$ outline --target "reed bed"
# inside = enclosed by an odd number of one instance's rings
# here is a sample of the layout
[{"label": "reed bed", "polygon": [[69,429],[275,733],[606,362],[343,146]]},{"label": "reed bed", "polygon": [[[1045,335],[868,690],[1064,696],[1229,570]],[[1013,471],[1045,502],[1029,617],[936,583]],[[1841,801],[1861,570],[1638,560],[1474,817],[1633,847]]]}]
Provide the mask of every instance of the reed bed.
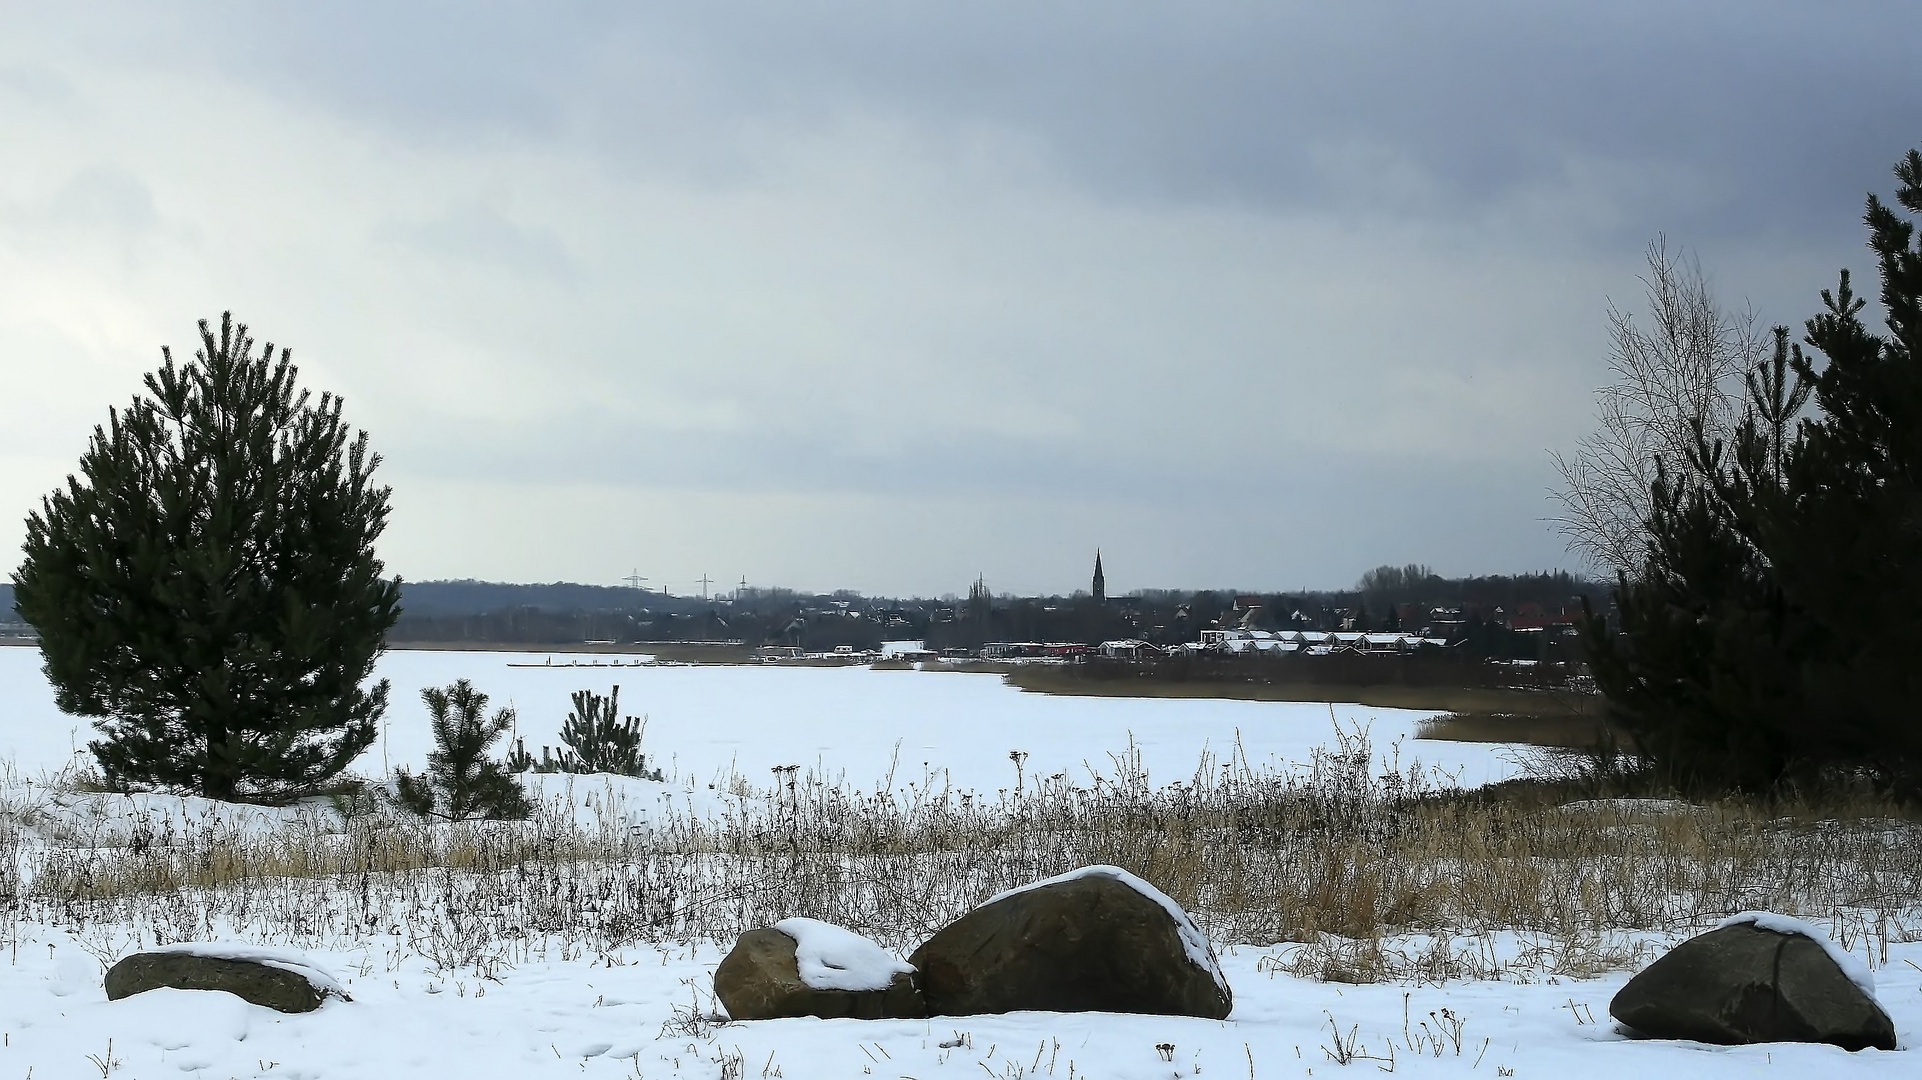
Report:
[{"label": "reed bed", "polygon": [[[1842,805],[1556,800],[1458,791],[1437,778],[1382,767],[1363,736],[1351,735],[1298,771],[1252,767],[1241,755],[1205,759],[1180,783],[1152,784],[1134,752],[1115,754],[1109,775],[1031,778],[991,796],[917,786],[866,793],[785,771],[758,788],[738,779],[717,810],[636,825],[596,799],[591,783],[545,802],[528,821],[426,824],[379,800],[295,815],[269,829],[219,823],[156,831],[134,817],[88,828],[52,814],[60,785],[0,807],[0,932],[16,942],[21,923],[63,927],[104,962],[143,944],[224,936],[427,961],[478,975],[538,956],[599,956],[733,936],[795,914],[830,920],[903,951],[994,893],[1089,863],[1116,864],[1148,879],[1183,904],[1218,943],[1305,942],[1290,961],[1301,973],[1350,981],[1488,973],[1456,940],[1509,931],[1534,934],[1570,974],[1632,964],[1637,957],[1607,944],[1619,930],[1686,931],[1738,910],[1764,908],[1829,920],[1843,934],[1884,943],[1922,938],[1922,829],[1904,808],[1865,799]],[[1425,935],[1421,950],[1395,952],[1383,940]]]}]

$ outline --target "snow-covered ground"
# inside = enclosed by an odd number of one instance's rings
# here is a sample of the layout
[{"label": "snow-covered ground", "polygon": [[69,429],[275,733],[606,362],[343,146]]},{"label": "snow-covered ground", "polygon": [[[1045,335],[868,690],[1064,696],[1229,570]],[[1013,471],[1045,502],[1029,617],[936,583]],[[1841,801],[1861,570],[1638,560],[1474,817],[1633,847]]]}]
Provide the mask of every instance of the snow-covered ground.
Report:
[{"label": "snow-covered ground", "polygon": [[[1540,1077],[1915,1075],[1909,1052],[1848,1054],[1822,1046],[1715,1047],[1627,1040],[1605,1012],[1626,971],[1584,981],[1555,974],[1554,949],[1507,932],[1474,940],[1478,969],[1502,978],[1351,986],[1288,974],[1295,945],[1213,944],[1236,1001],[1229,1020],[1042,1013],[887,1022],[794,1020],[713,1025],[712,973],[729,942],[631,947],[608,955],[565,945],[527,953],[484,978],[438,970],[399,938],[309,954],[353,995],[305,1016],[285,1016],[221,994],[164,990],[109,1003],[102,988],[103,961],[133,944],[115,927],[0,926],[10,971],[0,989],[0,1075],[44,1079],[133,1077],[576,1077],[836,1078],[1271,1077],[1396,1074]],[[713,807],[733,773],[761,785],[783,764],[870,789],[893,768],[895,784],[941,782],[986,791],[1012,785],[1019,750],[1025,779],[1114,772],[1110,755],[1134,746],[1158,783],[1191,776],[1206,751],[1224,759],[1236,744],[1256,768],[1303,762],[1332,741],[1334,722],[1368,727],[1376,749],[1424,761],[1474,785],[1514,770],[1500,747],[1410,741],[1419,713],[1327,706],[1217,701],[1056,697],[1015,692],[990,675],[840,669],[720,667],[540,668],[544,655],[394,652],[379,670],[395,684],[386,733],[357,768],[370,776],[423,763],[430,739],[418,689],[464,677],[518,713],[527,743],[553,742],[571,691],[620,683],[622,710],[649,716],[648,751],[671,775],[669,784],[543,776],[540,789],[594,814],[610,799],[659,811]],[[13,760],[12,785],[83,752],[89,730],[55,711],[34,650],[0,649],[0,757]],[[308,809],[239,808],[160,796],[73,796],[30,835],[52,845],[98,821],[184,829],[213,815],[244,820],[251,831],[299,827]],[[1875,985],[1905,1047],[1922,1037],[1922,943],[1895,942],[1875,962]],[[1415,955],[1434,943],[1413,937],[1383,943]],[[1616,935],[1660,948],[1674,937]]]},{"label": "snow-covered ground", "polygon": [[[766,783],[774,766],[797,765],[829,782],[870,790],[891,773],[897,786],[934,783],[988,792],[1013,785],[1017,775],[1010,751],[1026,752],[1021,774],[1030,781],[1060,773],[1085,784],[1091,770],[1112,775],[1114,755],[1138,747],[1143,765],[1158,783],[1192,776],[1206,750],[1225,762],[1237,743],[1255,768],[1303,762],[1333,739],[1334,724],[1368,729],[1376,752],[1398,756],[1403,770],[1416,758],[1472,786],[1514,774],[1515,766],[1499,745],[1412,740],[1422,712],[1353,706],[1191,699],[1084,698],[1017,692],[992,674],[766,666],[682,666],[599,668],[515,666],[633,658],[534,653],[395,651],[382,658],[376,672],[393,683],[383,736],[354,766],[362,775],[385,776],[396,766],[423,767],[432,738],[419,690],[468,677],[494,704],[515,707],[521,736],[536,757],[542,744],[556,744],[571,692],[587,688],[603,694],[618,683],[622,713],[647,717],[645,744],[650,764],[704,788],[736,772],[756,784]],[[94,736],[90,724],[58,712],[33,648],[0,648],[0,757],[28,774],[64,764]]]},{"label": "snow-covered ground", "polygon": [[[60,932],[24,926],[0,998],[0,1076],[102,1079],[110,1043],[114,1077],[291,1077],[333,1080],[571,1077],[844,1078],[1126,1078],[1374,1076],[1392,1066],[1394,1074],[1616,1080],[1622,1077],[1911,1077],[1917,1068],[1911,1052],[1850,1054],[1832,1047],[1782,1044],[1736,1048],[1629,1040],[1616,1031],[1605,1010],[1627,974],[1582,981],[1520,974],[1532,980],[1354,986],[1313,982],[1272,970],[1293,946],[1224,947],[1220,962],[1234,989],[1235,1009],[1227,1021],[1097,1014],[1024,1013],[911,1021],[789,1020],[712,1025],[685,1021],[714,1007],[709,991],[719,948],[642,947],[611,958],[526,963],[485,981],[433,973],[416,958],[378,950],[310,955],[340,978],[353,1001],[330,1000],[316,1013],[286,1016],[219,993],[164,990],[106,1002],[98,962]],[[1922,1033],[1922,945],[1901,945],[1878,979],[1878,994],[1906,1047]]]}]

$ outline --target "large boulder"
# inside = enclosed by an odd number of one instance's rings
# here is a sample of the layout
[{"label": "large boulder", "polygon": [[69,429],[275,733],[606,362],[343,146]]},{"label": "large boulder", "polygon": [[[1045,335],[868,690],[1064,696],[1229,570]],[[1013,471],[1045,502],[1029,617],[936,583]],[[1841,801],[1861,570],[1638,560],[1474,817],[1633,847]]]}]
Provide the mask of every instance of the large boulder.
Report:
[{"label": "large boulder", "polygon": [[110,1001],[161,988],[225,991],[255,1004],[287,1013],[315,1011],[328,996],[351,1000],[335,979],[296,952],[221,943],[194,943],[168,946],[128,956],[113,965],[105,975],[105,991]]},{"label": "large boulder", "polygon": [[1897,1045],[1892,1021],[1870,994],[1866,971],[1855,959],[1834,954],[1818,931],[1780,916],[1751,912],[1709,932],[1683,942],[1631,979],[1609,1004],[1613,1018],[1644,1036],[1725,1044],[1785,1041],[1830,1043],[1852,1051],[1870,1047],[1891,1051]]},{"label": "large boulder", "polygon": [[1095,865],[998,896],[933,935],[908,958],[921,974],[922,993],[934,1015],[1002,1013],[1020,1010],[1104,1011],[1226,1018],[1232,1007],[1232,995],[1205,937],[1177,904],[1144,881],[1116,867]]},{"label": "large boulder", "polygon": [[714,992],[732,1019],[743,1020],[801,1017],[876,1019],[926,1017],[928,1013],[908,964],[892,957],[874,943],[842,929],[809,919],[786,919],[774,927],[743,933],[714,973]]}]

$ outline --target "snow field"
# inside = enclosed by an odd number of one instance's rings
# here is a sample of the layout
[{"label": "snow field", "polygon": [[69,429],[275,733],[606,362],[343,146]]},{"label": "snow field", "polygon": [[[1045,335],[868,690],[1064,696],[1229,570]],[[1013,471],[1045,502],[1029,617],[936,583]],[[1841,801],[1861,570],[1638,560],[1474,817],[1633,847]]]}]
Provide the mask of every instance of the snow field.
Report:
[{"label": "snow field", "polygon": [[[378,946],[311,955],[340,976],[353,1002],[330,1000],[316,1013],[285,1016],[223,994],[162,990],[108,1003],[99,985],[100,965],[64,932],[23,924],[0,1000],[0,1074],[47,1080],[98,1080],[111,1039],[114,1077],[299,1077],[308,1080],[469,1077],[821,1078],[1113,1078],[1377,1076],[1391,1066],[1396,1075],[1618,1080],[1623,1075],[1705,1078],[1761,1075],[1875,1077],[1914,1076],[1911,1055],[1788,1044],[1734,1048],[1630,1040],[1615,1030],[1605,1008],[1627,973],[1580,982],[1516,968],[1506,981],[1344,986],[1280,974],[1293,945],[1223,948],[1220,961],[1235,990],[1235,1011],[1227,1021],[1106,1014],[1023,1013],[910,1021],[791,1020],[713,1024],[710,975],[725,951],[716,944],[640,946],[611,955],[529,961],[485,979],[446,973]],[[1894,946],[1880,994],[1906,1047],[1922,1032],[1922,973],[1904,961],[1922,961],[1922,945]]]},{"label": "snow field", "polygon": [[[566,654],[398,651],[382,656],[375,673],[393,684],[382,736],[352,767],[361,776],[384,777],[400,766],[423,769],[432,735],[419,690],[467,678],[497,706],[514,706],[521,738],[537,758],[541,745],[556,745],[571,693],[584,688],[603,694],[619,683],[623,712],[647,718],[644,747],[650,765],[699,790],[725,790],[734,776],[761,787],[777,766],[796,765],[832,784],[870,791],[890,777],[897,790],[945,786],[988,793],[1014,786],[1018,774],[1009,752],[1026,752],[1021,775],[1030,783],[1059,775],[1076,784],[1113,769],[1112,757],[1138,747],[1143,767],[1161,783],[1192,776],[1205,750],[1225,762],[1238,743],[1253,767],[1299,763],[1332,738],[1333,727],[1366,728],[1379,752],[1393,753],[1399,739],[1400,767],[1420,760],[1472,786],[1516,774],[1517,768],[1499,745],[1413,741],[1416,726],[1429,713],[1316,704],[1178,699],[1081,698],[1016,692],[993,674],[746,666],[583,668],[509,667],[570,659]],[[95,736],[89,722],[58,712],[33,648],[0,648],[0,757],[27,775],[63,766]]]}]

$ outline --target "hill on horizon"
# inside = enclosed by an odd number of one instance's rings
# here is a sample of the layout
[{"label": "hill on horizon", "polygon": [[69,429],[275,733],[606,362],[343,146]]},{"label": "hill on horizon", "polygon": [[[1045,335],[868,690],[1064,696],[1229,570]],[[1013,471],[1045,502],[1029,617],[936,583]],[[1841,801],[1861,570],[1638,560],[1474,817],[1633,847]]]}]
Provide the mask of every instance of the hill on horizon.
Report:
[{"label": "hill on horizon", "polygon": [[402,583],[402,617],[430,618],[487,614],[500,611],[529,609],[546,612],[597,612],[643,609],[668,610],[705,606],[700,599],[667,596],[661,593],[632,587],[588,585],[569,582],[533,583],[507,583],[462,579]]},{"label": "hill on horizon", "polygon": [[[480,615],[503,611],[528,609],[553,613],[625,611],[644,609],[679,612],[705,609],[710,603],[694,597],[676,597],[641,589],[560,582],[527,584],[458,580],[402,583],[402,617],[430,618]],[[21,622],[14,606],[14,590],[10,583],[0,583],[0,622]]]}]

